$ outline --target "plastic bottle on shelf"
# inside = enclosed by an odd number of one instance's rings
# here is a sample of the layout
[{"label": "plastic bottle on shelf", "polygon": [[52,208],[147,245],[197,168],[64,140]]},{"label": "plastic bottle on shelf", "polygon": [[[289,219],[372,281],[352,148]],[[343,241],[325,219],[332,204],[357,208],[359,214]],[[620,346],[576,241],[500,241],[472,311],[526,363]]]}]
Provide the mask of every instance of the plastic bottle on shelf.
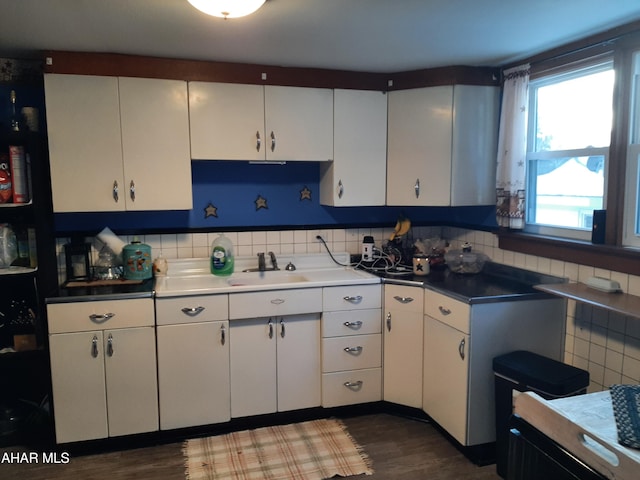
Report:
[{"label": "plastic bottle on shelf", "polygon": [[211,273],[220,276],[227,276],[232,274],[234,270],[234,259],[233,244],[224,234],[220,234],[212,243],[211,252]]}]

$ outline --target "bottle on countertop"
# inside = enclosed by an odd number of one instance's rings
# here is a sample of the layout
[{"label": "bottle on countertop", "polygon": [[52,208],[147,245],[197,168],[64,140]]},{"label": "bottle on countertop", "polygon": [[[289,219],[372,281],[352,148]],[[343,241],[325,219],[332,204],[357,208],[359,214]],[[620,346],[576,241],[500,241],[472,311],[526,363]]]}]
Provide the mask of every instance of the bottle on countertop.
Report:
[{"label": "bottle on countertop", "polygon": [[232,275],[234,268],[234,259],[233,244],[224,234],[220,234],[212,243],[211,252],[211,273],[215,275],[222,276]]},{"label": "bottle on countertop", "polygon": [[11,90],[10,96],[11,106],[10,132],[8,136],[9,150],[9,161],[11,177],[12,191],[12,203],[28,203],[30,199],[29,196],[27,164],[27,158],[25,148],[25,139],[23,135],[26,130],[23,131],[21,119],[17,113],[16,102],[16,95],[15,90]]}]

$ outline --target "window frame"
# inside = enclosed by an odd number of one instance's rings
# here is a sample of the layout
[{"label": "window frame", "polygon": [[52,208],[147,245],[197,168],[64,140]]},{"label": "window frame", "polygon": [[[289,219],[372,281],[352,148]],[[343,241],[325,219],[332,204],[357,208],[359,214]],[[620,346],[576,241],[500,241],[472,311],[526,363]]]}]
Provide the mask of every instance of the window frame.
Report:
[{"label": "window frame", "polygon": [[611,142],[605,147],[589,147],[566,150],[536,150],[537,130],[537,90],[541,88],[588,75],[611,70],[616,75],[614,56],[610,54],[600,54],[548,70],[543,70],[531,75],[529,87],[529,95],[526,163],[527,161],[525,232],[534,234],[587,241],[591,239],[591,230],[538,223],[529,223],[530,213],[533,209],[531,198],[533,180],[531,166],[533,161],[543,159],[550,159],[596,155],[604,156],[603,210],[607,208],[609,152]]}]

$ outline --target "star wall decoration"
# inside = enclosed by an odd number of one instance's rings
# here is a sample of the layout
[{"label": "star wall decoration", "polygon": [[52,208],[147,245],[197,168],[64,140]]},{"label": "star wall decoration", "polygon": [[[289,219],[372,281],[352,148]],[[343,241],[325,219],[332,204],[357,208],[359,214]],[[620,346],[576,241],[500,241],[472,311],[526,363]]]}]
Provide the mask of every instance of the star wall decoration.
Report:
[{"label": "star wall decoration", "polygon": [[217,211],[217,207],[216,207],[211,203],[210,203],[204,208],[205,214],[205,219],[212,216],[213,217],[217,218],[218,216]]},{"label": "star wall decoration", "polygon": [[264,209],[268,209],[267,201],[268,200],[260,195],[259,194],[256,200],[255,199],[256,211],[257,211],[264,208]]},{"label": "star wall decoration", "polygon": [[301,191],[300,189],[300,201],[307,200],[311,201],[312,200],[311,195],[311,190],[305,185]]}]

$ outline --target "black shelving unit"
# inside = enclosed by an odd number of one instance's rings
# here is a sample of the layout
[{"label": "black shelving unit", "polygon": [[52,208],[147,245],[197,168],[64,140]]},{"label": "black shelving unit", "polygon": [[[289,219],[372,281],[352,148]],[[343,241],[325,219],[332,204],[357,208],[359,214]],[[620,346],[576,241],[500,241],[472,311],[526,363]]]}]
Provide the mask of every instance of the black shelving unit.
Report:
[{"label": "black shelving unit", "polygon": [[[37,267],[28,266],[0,271],[0,352],[0,420],[0,446],[49,444],[54,437],[49,405],[51,388],[45,299],[56,291],[58,281],[48,155],[46,136],[41,132],[22,132],[20,140],[30,158],[31,202],[24,204],[0,204],[0,223],[8,223],[17,231],[24,231],[29,227],[35,234]],[[18,83],[0,84],[0,103],[13,88],[20,98],[22,84]],[[28,89],[31,95],[39,90],[41,98],[45,95],[41,77],[38,87],[30,78]],[[7,111],[0,108],[0,127],[5,133],[8,125]],[[7,140],[5,135],[0,140],[0,148],[5,148]],[[26,335],[17,339],[14,335]]]}]

